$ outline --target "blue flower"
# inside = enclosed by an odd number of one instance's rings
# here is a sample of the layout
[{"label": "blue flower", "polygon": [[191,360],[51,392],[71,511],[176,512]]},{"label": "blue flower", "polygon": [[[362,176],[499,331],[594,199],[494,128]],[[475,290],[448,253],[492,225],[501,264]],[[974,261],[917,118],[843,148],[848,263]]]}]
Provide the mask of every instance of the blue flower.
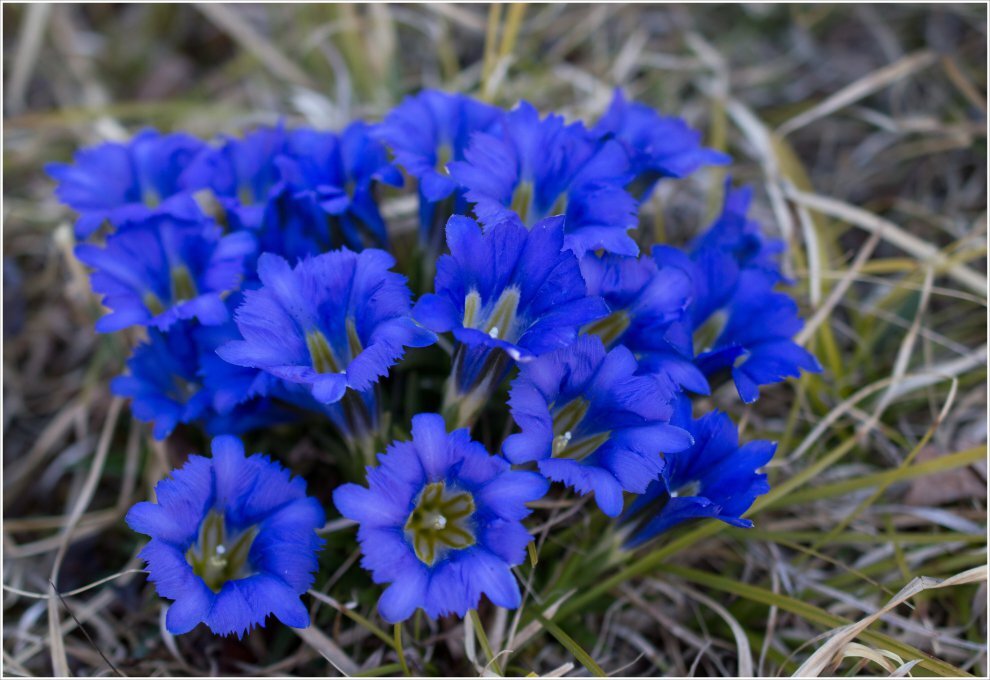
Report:
[{"label": "blue flower", "polygon": [[187,221],[160,214],[139,222],[127,224],[107,239],[105,248],[82,243],[74,251],[79,260],[95,269],[91,277],[92,290],[105,296],[103,303],[113,311],[95,324],[98,331],[111,332],[135,325],[154,326],[164,331],[178,320],[195,318],[207,325],[219,324],[229,318],[221,296],[239,287],[244,273],[246,259],[255,251],[255,241],[249,233],[222,234],[220,226],[205,218]]},{"label": "blue flower", "polygon": [[453,215],[447,225],[447,241],[450,253],[439,258],[433,294],[423,295],[413,310],[414,317],[426,327],[437,332],[452,331],[461,348],[455,364],[455,383],[464,394],[485,380],[490,386],[499,383],[511,366],[506,363],[492,369],[492,350],[501,350],[514,361],[528,361],[536,356],[570,344],[577,338],[580,327],[607,314],[608,310],[601,298],[588,296],[577,258],[570,252],[561,250],[563,242],[563,217],[548,218],[527,229],[515,217],[484,232],[476,222],[464,216]]},{"label": "blue flower", "polygon": [[405,346],[424,347],[436,341],[434,334],[418,326],[409,315],[410,295],[404,277],[388,270],[396,263],[390,254],[372,248],[358,253],[343,249],[303,260],[293,268],[286,260],[266,252],[259,258],[258,272],[262,285],[259,289],[245,291],[243,304],[235,312],[235,321],[243,339],[226,343],[218,351],[221,358],[234,365],[261,369],[285,382],[304,386],[319,403],[329,404],[340,400],[348,388],[360,392],[369,390],[403,354]]},{"label": "blue flower", "polygon": [[221,146],[204,150],[184,172],[180,180],[182,186],[189,191],[210,189],[224,210],[230,227],[235,230],[257,230],[261,228],[268,203],[284,189],[276,161],[285,151],[288,136],[280,125],[274,128],[261,128],[250,133],[241,139],[225,137]]},{"label": "blue flower", "polygon": [[[721,255],[720,263],[729,268],[728,276],[718,277],[709,264],[709,285],[704,289],[708,295],[715,297],[706,306],[717,305],[725,300],[725,290],[730,289],[737,270],[750,269],[759,269],[774,277],[778,281],[786,281],[780,271],[779,257],[786,249],[785,241],[769,238],[762,233],[760,224],[748,216],[752,200],[752,189],[748,187],[732,188],[732,180],[730,176],[725,180],[723,208],[717,219],[707,230],[692,241],[688,248],[697,262],[707,257],[715,258],[715,252]],[[728,279],[728,284],[712,285],[715,278]],[[731,264],[725,263],[723,258],[731,258]]]},{"label": "blue flower", "polygon": [[732,161],[728,155],[700,145],[701,134],[692,128],[681,118],[663,116],[650,107],[639,103],[627,103],[620,89],[616,89],[610,107],[591,131],[599,137],[619,140],[630,159],[633,172],[636,177],[633,193],[641,200],[646,200],[661,177],[683,178],[705,165],[726,165]]},{"label": "blue flower", "polygon": [[372,134],[383,141],[392,150],[396,162],[418,181],[421,228],[421,238],[427,242],[435,222],[436,204],[456,193],[457,199],[452,207],[454,213],[465,213],[467,207],[458,184],[447,172],[447,164],[452,161],[462,161],[472,135],[477,132],[493,132],[500,120],[501,110],[461,94],[454,94],[428,89],[407,98],[390,112]]},{"label": "blue flower", "polygon": [[481,444],[471,440],[466,428],[448,434],[441,416],[423,413],[412,418],[412,441],[392,443],[386,454],[380,455],[378,467],[367,469],[368,488],[349,483],[334,490],[334,505],[346,517],[359,523],[358,539],[363,553],[362,566],[371,572],[376,584],[390,583],[379,600],[379,612],[386,621],[394,623],[405,620],[421,607],[431,619],[449,614],[461,616],[478,606],[482,593],[497,606],[513,609],[520,605],[520,591],[510,568],[522,562],[531,536],[520,521],[531,512],[524,504],[541,498],[547,491],[547,480],[533,472],[513,471],[504,459],[490,455]]},{"label": "blue flower", "polygon": [[[687,253],[669,246],[654,246],[653,257],[661,270],[679,270],[689,277],[692,289],[686,317],[672,324],[663,336],[666,345],[640,357],[643,369],[668,377],[687,389],[701,393],[709,393],[691,372],[691,363],[710,380],[730,369],[740,396],[748,404],[758,399],[758,386],[782,381],[787,377],[800,375],[800,370],[819,372],[821,367],[812,355],[790,339],[802,326],[796,304],[787,294],[772,292],[774,285],[785,280],[780,272],[777,256],[784,248],[783,242],[763,237],[758,223],[747,217],[751,196],[749,189],[733,190],[727,181],[725,203],[721,215],[709,229],[693,241]],[[696,357],[696,344],[702,348]]]},{"label": "blue flower", "polygon": [[[587,283],[589,294],[601,296],[612,310],[608,316],[588,326],[585,331],[600,336],[607,348],[622,344],[637,356],[645,372],[661,375],[675,384],[698,393],[708,393],[709,387],[704,374],[694,365],[690,345],[684,349],[684,335],[693,295],[692,280],[681,267],[660,267],[649,257],[632,258],[605,254],[600,257],[588,254],[581,261],[581,270]],[[664,369],[661,373],[652,368],[658,356],[664,357]]]},{"label": "blue flower", "polygon": [[262,226],[257,232],[260,253],[270,253],[278,255],[292,263],[344,246],[344,240],[330,222],[328,215],[316,204],[311,201],[294,197],[290,191],[283,190],[273,195],[267,204],[262,219]]},{"label": "blue flower", "polygon": [[126,144],[110,142],[77,151],[73,164],[51,163],[46,165],[45,172],[60,183],[55,192],[60,200],[80,213],[75,228],[77,238],[85,239],[108,221],[114,226],[158,214],[167,214],[186,219],[194,219],[201,214],[198,205],[179,183],[181,173],[204,147],[202,142],[186,134],[161,134],[153,130],[144,130]]},{"label": "blue flower", "polygon": [[822,368],[814,356],[791,339],[803,326],[796,302],[786,294],[773,291],[774,278],[761,270],[743,270],[733,297],[728,304],[726,323],[711,348],[696,357],[696,364],[706,375],[711,376],[723,370],[730,370],[740,398],[746,403],[752,403],[759,398],[759,386],[780,382],[789,377],[799,377],[801,370],[814,373],[821,372]]},{"label": "blue flower", "polygon": [[334,220],[328,227],[330,235],[337,236],[350,248],[361,249],[366,245],[365,230],[375,245],[384,246],[388,241],[386,226],[378,208],[374,190],[378,183],[394,186],[402,186],[402,177],[397,168],[389,163],[385,147],[371,136],[369,125],[355,121],[338,136],[334,133],[305,129],[294,130],[289,136],[287,151],[278,161],[281,175],[293,198],[301,202],[301,208],[318,211]]},{"label": "blue flower", "polygon": [[299,596],[311,586],[317,566],[317,555],[324,542],[315,533],[325,522],[324,511],[318,501],[306,496],[305,482],[262,454],[245,457],[243,444],[233,436],[220,436],[212,441],[212,459],[192,455],[185,465],[155,487],[158,503],[140,502],[130,510],[125,520],[133,530],[152,537],[141,553],[159,595],[174,601],[166,614],[166,627],[172,634],[183,634],[204,623],[217,635],[243,634],[273,615],[289,627],[306,628],[310,617]]},{"label": "blue flower", "polygon": [[552,114],[541,120],[536,109],[523,101],[503,119],[501,134],[475,133],[462,161],[449,163],[450,176],[466,189],[465,198],[475,203],[474,212],[487,229],[518,216],[529,227],[547,216],[565,214],[565,247],[579,256],[590,250],[602,249],[619,254],[637,255],[638,247],[627,231],[637,225],[636,202],[623,188],[632,177],[626,152],[615,140],[599,140],[578,123],[565,125],[562,116]]},{"label": "blue flower", "polygon": [[162,439],[169,435],[179,423],[192,423],[202,417],[210,408],[211,396],[204,388],[198,374],[200,351],[191,328],[184,325],[166,334],[151,328],[148,333],[148,341],[138,346],[127,363],[129,374],[114,378],[111,382],[111,390],[115,395],[133,398],[131,412],[140,422],[154,422],[153,433],[156,439]]},{"label": "blue flower", "polygon": [[623,491],[642,493],[663,471],[663,454],[679,451],[692,444],[688,432],[669,424],[673,394],[648,376],[636,376],[638,365],[633,353],[620,345],[607,353],[598,336],[583,336],[572,345],[545,355],[523,366],[511,389],[509,404],[513,418],[522,431],[507,438],[503,445],[503,453],[514,465],[538,460],[539,471],[551,480],[563,482],[583,495],[593,491],[598,507],[609,516],[617,516],[623,508]]},{"label": "blue flower", "polygon": [[[215,414],[222,416],[229,414],[237,407],[258,397],[268,397],[277,381],[273,376],[256,368],[238,366],[224,361],[217,353],[218,348],[241,337],[236,324],[231,320],[217,326],[202,326],[192,330],[197,344],[198,377],[210,396],[210,405]],[[243,293],[239,291],[228,297],[225,303],[232,316],[234,311],[243,301]],[[244,430],[225,430],[232,434]]]},{"label": "blue flower", "polygon": [[[220,359],[216,353],[218,346],[240,336],[232,321],[216,326],[202,326],[193,321],[179,321],[166,333],[150,328],[147,341],[137,346],[127,363],[128,373],[112,380],[111,389],[115,395],[132,398],[132,413],[140,422],[154,422],[153,434],[157,440],[167,437],[179,423],[202,423],[210,433],[231,434],[291,420],[293,415],[266,397],[272,392],[273,377],[256,369],[235,366]],[[230,296],[226,303],[230,309],[238,296]]]},{"label": "blue flower", "polygon": [[786,248],[782,241],[764,238],[759,223],[747,217],[752,195],[750,188],[732,189],[730,177],[726,181],[723,207],[719,215],[709,228],[690,243],[686,252],[670,246],[660,245],[654,247],[653,256],[659,267],[679,268],[690,276],[693,285],[690,320],[694,328],[699,328],[717,311],[726,305],[736,289],[740,273],[745,269],[760,269],[782,281],[777,257]]},{"label": "blue flower", "polygon": [[214,409],[207,410],[201,418],[203,429],[212,436],[224,434],[239,434],[299,421],[300,415],[294,410],[289,408],[285,401],[271,397],[252,397],[237,403],[226,411],[220,412]]},{"label": "blue flower", "polygon": [[700,518],[715,518],[734,526],[751,527],[753,522],[741,517],[752,505],[757,497],[770,490],[765,475],[757,471],[773,457],[776,446],[773,442],[758,440],[740,446],[736,427],[725,413],[713,411],[696,420],[690,418],[690,401],[681,398],[674,421],[689,429],[694,438],[694,444],[690,448],[667,455],[661,480],[653,483],[645,494],[637,498],[622,520],[634,526],[628,545],[638,545],[686,520]]},{"label": "blue flower", "polygon": [[375,183],[401,185],[401,174],[388,161],[386,149],[371,136],[368,125],[358,122],[351,125],[340,134],[304,128],[286,132],[283,127],[261,128],[241,139],[227,138],[220,147],[203,152],[182,176],[182,184],[188,191],[209,188],[224,209],[229,225],[236,230],[250,230],[257,233],[262,250],[276,253],[295,260],[346,244],[353,248],[362,248],[365,241],[362,230],[368,230],[376,243],[387,243],[387,234],[374,195]]}]

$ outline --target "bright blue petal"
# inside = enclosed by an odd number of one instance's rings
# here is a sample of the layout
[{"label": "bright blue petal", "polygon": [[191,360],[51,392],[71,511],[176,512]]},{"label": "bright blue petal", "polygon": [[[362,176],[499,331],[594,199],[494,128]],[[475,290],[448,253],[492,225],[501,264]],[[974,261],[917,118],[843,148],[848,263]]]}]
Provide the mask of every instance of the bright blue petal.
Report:
[{"label": "bright blue petal", "polygon": [[384,620],[389,623],[399,623],[410,617],[416,609],[424,605],[428,583],[428,574],[425,567],[419,567],[406,573],[401,580],[397,580],[391,583],[381,596],[378,603],[379,612]]}]

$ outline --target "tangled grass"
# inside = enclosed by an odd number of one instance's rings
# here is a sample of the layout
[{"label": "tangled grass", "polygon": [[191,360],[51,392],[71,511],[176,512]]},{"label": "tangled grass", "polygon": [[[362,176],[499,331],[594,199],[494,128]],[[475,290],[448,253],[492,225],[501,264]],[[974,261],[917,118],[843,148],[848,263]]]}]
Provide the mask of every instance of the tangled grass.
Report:
[{"label": "tangled grass", "polygon": [[[980,5],[775,5],[729,6],[558,5],[36,6],[4,4],[4,256],[3,667],[6,675],[174,675],[475,674],[497,668],[509,674],[730,675],[837,674],[987,675],[986,458],[987,425],[986,8]],[[477,620],[415,621],[400,640],[381,628],[345,522],[331,516],[323,569],[309,599],[315,624],[302,632],[272,625],[241,640],[214,638],[202,630],[173,639],[163,626],[163,609],[139,568],[140,538],[126,529],[121,518],[191,447],[179,436],[159,445],[106,387],[128,353],[125,336],[97,336],[91,329],[100,308],[73,256],[69,213],[57,205],[40,167],[100,138],[120,138],[147,124],[209,136],[279,119],[337,128],[357,116],[376,119],[406,93],[426,85],[473,92],[504,105],[523,97],[573,116],[597,116],[618,83],[633,96],[701,126],[709,144],[734,153],[733,178],[757,187],[759,219],[791,243],[789,267],[809,321],[800,339],[820,357],[827,372],[775,387],[750,408],[718,392],[710,400],[742,423],[744,439],[773,438],[781,443],[769,472],[774,489],[750,513],[758,528],[746,532],[711,523],[689,526],[636,553],[616,552],[601,516],[576,513],[582,501],[564,497],[542,503],[535,551],[519,571],[526,597],[519,612],[483,608]],[[688,237],[713,215],[724,174],[712,169],[689,180],[664,185],[645,209],[645,226],[675,242]],[[319,466],[320,443],[273,441],[271,449],[302,473]],[[393,226],[412,229],[416,205],[397,198],[385,204]],[[327,505],[331,488],[310,484]]]}]

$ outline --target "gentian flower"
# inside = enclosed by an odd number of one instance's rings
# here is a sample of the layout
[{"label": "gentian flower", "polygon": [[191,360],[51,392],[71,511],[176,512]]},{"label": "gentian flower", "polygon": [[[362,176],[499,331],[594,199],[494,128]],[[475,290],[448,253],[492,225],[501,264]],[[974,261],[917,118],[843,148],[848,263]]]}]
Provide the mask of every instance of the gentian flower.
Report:
[{"label": "gentian flower", "polygon": [[655,245],[652,256],[660,268],[668,267],[680,269],[690,277],[693,287],[690,307],[690,323],[694,329],[699,328],[728,303],[736,288],[741,271],[745,269],[760,269],[783,281],[777,258],[784,248],[783,241],[764,238],[758,223],[748,217],[752,194],[750,188],[732,189],[730,177],[726,182],[723,206],[719,215],[706,231],[691,241],[686,251],[666,245]]},{"label": "gentian flower", "polygon": [[385,454],[379,456],[379,466],[367,470],[368,488],[350,483],[335,489],[333,502],[342,515],[359,523],[358,538],[363,552],[362,566],[371,572],[376,584],[390,583],[378,602],[379,612],[386,621],[396,623],[405,620],[421,607],[431,619],[452,613],[461,616],[478,606],[482,593],[497,606],[513,609],[520,605],[520,590],[510,568],[521,563],[531,536],[520,521],[531,512],[524,504],[541,498],[547,491],[547,481],[537,473],[511,470],[505,459],[490,455],[480,443],[471,440],[466,428],[448,434],[442,418],[434,414],[422,414],[412,417],[412,441],[393,443]]},{"label": "gentian flower", "polygon": [[620,142],[630,158],[633,173],[635,178],[631,193],[640,200],[646,200],[661,177],[683,178],[705,165],[725,165],[731,163],[731,158],[723,153],[700,145],[701,133],[691,128],[682,118],[661,116],[656,110],[643,104],[626,102],[621,89],[616,88],[609,108],[592,130],[593,134],[604,139],[614,139]]},{"label": "gentian flower", "polygon": [[216,354],[217,346],[240,336],[232,321],[218,326],[202,326],[193,321],[179,321],[166,334],[150,327],[147,340],[136,347],[127,363],[128,373],[111,380],[111,390],[115,395],[132,398],[132,414],[140,421],[154,423],[153,434],[156,439],[165,439],[179,423],[202,423],[210,433],[236,433],[291,420],[293,415],[266,397],[273,392],[274,377],[256,369],[235,366],[220,359]]},{"label": "gentian flower", "polygon": [[302,203],[301,209],[321,212],[332,219],[326,231],[352,249],[359,250],[366,245],[365,231],[374,245],[385,246],[388,242],[386,227],[377,205],[374,190],[377,184],[402,186],[402,176],[396,167],[390,164],[384,146],[370,135],[370,127],[360,121],[348,126],[339,136],[333,133],[306,129],[294,130],[289,136],[286,154],[277,160],[282,178],[293,197]]},{"label": "gentian flower", "polygon": [[[682,358],[680,350],[685,339],[683,334],[693,295],[692,279],[681,267],[658,267],[656,261],[646,256],[634,258],[605,254],[600,257],[588,253],[581,261],[581,270],[587,284],[589,294],[601,296],[609,306],[610,314],[586,327],[584,331],[600,336],[606,347],[622,345],[634,353],[641,362],[642,372],[658,374],[678,386],[700,393],[708,393],[709,387],[705,375],[693,364],[690,345],[684,352],[689,356]],[[664,370],[660,373],[650,368],[658,355],[664,357]]]},{"label": "gentian flower", "polygon": [[578,123],[565,125],[562,117],[552,114],[541,120],[536,109],[526,102],[522,102],[504,117],[501,134],[475,133],[462,161],[449,163],[450,176],[466,189],[465,197],[475,204],[474,212],[487,229],[511,219],[515,213],[528,227],[551,215],[565,214],[565,247],[579,256],[590,250],[602,249],[622,255],[637,255],[638,247],[627,231],[637,225],[636,202],[623,188],[632,177],[626,153],[615,140],[599,140]]},{"label": "gentian flower", "polygon": [[503,445],[503,454],[515,465],[537,460],[540,472],[552,480],[563,482],[583,495],[594,491],[596,503],[605,514],[615,517],[623,510],[623,491],[643,494],[651,482],[658,479],[664,466],[663,455],[682,450],[691,444],[691,437],[686,431],[671,425],[673,390],[663,390],[660,383],[647,376],[637,376],[638,363],[632,353],[621,345],[607,352],[598,336],[582,336],[571,346],[546,354],[523,366],[511,389],[509,404],[513,418],[523,431],[507,438]]},{"label": "gentian flower", "polygon": [[243,634],[273,615],[288,626],[306,628],[310,617],[299,596],[311,586],[317,566],[317,555],[324,542],[315,533],[326,522],[323,510],[318,501],[306,496],[304,479],[292,477],[282,466],[259,453],[245,458],[243,443],[231,435],[214,438],[211,459],[192,455],[185,465],[155,487],[158,503],[140,502],[130,510],[125,520],[133,530],[152,537],[141,553],[160,596],[176,601],[167,609],[166,626],[170,633],[182,635],[204,622],[215,635]]},{"label": "gentian flower", "polygon": [[221,296],[239,287],[244,271],[246,258],[254,252],[256,242],[249,233],[222,234],[220,226],[205,217],[190,222],[159,214],[139,222],[127,224],[107,239],[105,249],[85,243],[76,247],[75,254],[79,260],[95,269],[91,277],[92,290],[105,296],[102,302],[113,311],[96,322],[96,329],[101,332],[115,331],[134,325],[154,326],[164,331],[178,320],[196,318],[205,325],[219,324],[229,318]]},{"label": "gentian flower", "polygon": [[143,219],[152,215],[169,215],[184,219],[195,219],[202,214],[192,195],[184,191],[178,180],[183,171],[204,147],[202,142],[186,134],[161,134],[153,130],[144,130],[126,144],[110,142],[77,151],[73,164],[50,163],[45,166],[46,173],[60,183],[55,192],[61,202],[81,213],[74,227],[77,239],[87,238],[106,222],[116,227],[124,223]]},{"label": "gentian flower", "polygon": [[[445,222],[448,215],[466,213],[467,204],[457,183],[447,172],[447,164],[452,161],[462,161],[473,132],[493,132],[500,121],[501,111],[497,108],[461,94],[452,94],[428,88],[414,96],[406,97],[401,104],[388,113],[382,123],[373,130],[372,134],[383,141],[392,151],[396,162],[418,181],[421,230],[421,239],[425,244],[431,242],[431,232],[441,230],[436,227],[438,217]],[[449,210],[437,214],[438,204],[454,194],[456,198]]]},{"label": "gentian flower", "polygon": [[[747,404],[758,398],[758,386],[781,381],[790,376],[798,376],[801,370],[818,373],[821,368],[813,356],[790,339],[802,326],[795,303],[785,294],[771,292],[776,283],[785,281],[776,258],[784,247],[781,241],[763,237],[758,224],[747,216],[751,195],[749,189],[733,190],[727,181],[724,207],[719,217],[707,231],[692,241],[687,252],[667,245],[653,246],[653,258],[661,272],[680,271],[691,281],[690,301],[683,318],[670,324],[648,351],[638,352],[642,370],[670,380],[684,388],[702,394],[710,393],[709,381],[730,369],[740,396]],[[728,318],[736,319],[728,326],[722,327]],[[707,380],[700,380],[699,370]]]},{"label": "gentian flower", "polygon": [[154,422],[153,435],[160,440],[168,436],[179,423],[191,423],[202,417],[210,408],[211,396],[204,388],[198,374],[200,354],[191,323],[187,321],[166,334],[151,327],[148,332],[148,341],[136,347],[127,364],[130,373],[114,378],[111,382],[111,390],[115,395],[132,398],[131,412],[140,422]]},{"label": "gentian flower", "polygon": [[[268,396],[277,382],[275,377],[259,369],[234,365],[223,360],[217,353],[218,348],[232,341],[242,339],[237,327],[232,319],[218,326],[201,326],[191,330],[195,338],[198,354],[198,375],[202,384],[209,394],[211,408],[217,415],[226,415],[242,404],[256,398]],[[225,303],[231,317],[243,301],[243,293],[239,291],[226,299]],[[233,429],[226,433],[235,433]]]},{"label": "gentian flower", "polygon": [[286,401],[272,396],[265,397],[255,396],[239,402],[227,410],[221,412],[214,409],[207,410],[201,418],[202,426],[207,433],[213,436],[224,434],[239,434],[273,427],[277,425],[293,423],[299,421],[300,417],[297,411],[289,408]]},{"label": "gentian flower", "polygon": [[229,226],[235,230],[257,230],[261,228],[268,203],[284,189],[275,160],[286,151],[287,135],[280,124],[274,128],[260,128],[239,139],[226,136],[219,147],[208,148],[198,155],[182,175],[180,183],[189,192],[209,188],[224,209]]},{"label": "gentian flower", "polygon": [[690,402],[682,397],[676,407],[675,421],[689,430],[694,438],[694,444],[689,448],[666,455],[662,479],[651,484],[649,490],[636,499],[622,520],[634,528],[627,545],[636,546],[686,520],[700,518],[715,518],[737,527],[753,527],[753,522],[741,517],[752,505],[757,497],[769,491],[766,475],[756,472],[774,456],[776,443],[758,440],[740,446],[736,427],[725,413],[713,411],[696,420],[690,418]]},{"label": "gentian flower", "polygon": [[564,238],[562,217],[547,218],[528,229],[515,217],[486,231],[470,218],[454,214],[447,224],[447,243],[451,253],[439,258],[433,293],[422,296],[413,310],[414,317],[426,327],[436,332],[452,331],[458,344],[452,385],[460,396],[449,400],[458,403],[462,416],[457,422],[464,423],[512,367],[508,360],[526,362],[539,355],[570,344],[577,338],[580,327],[607,314],[608,310],[601,298],[588,296],[577,258],[570,252],[561,250]]},{"label": "gentian flower", "polygon": [[801,370],[814,373],[821,372],[822,368],[814,356],[791,339],[803,326],[796,302],[785,293],[773,292],[774,278],[761,270],[744,270],[741,274],[734,294],[727,307],[727,321],[711,348],[696,357],[696,364],[706,375],[711,376],[723,370],[729,369],[740,397],[746,404],[756,401],[759,395],[759,386],[783,381],[788,377],[799,377]]},{"label": "gentian flower", "polygon": [[218,355],[230,364],[260,369],[287,383],[304,386],[318,403],[328,404],[339,401],[348,388],[358,392],[368,391],[403,354],[405,346],[422,347],[435,342],[435,335],[417,325],[409,315],[410,293],[402,276],[388,270],[396,263],[390,254],[372,248],[358,253],[342,249],[303,260],[294,267],[277,255],[265,253],[258,260],[258,272],[262,287],[244,292],[244,301],[235,313],[235,321],[243,339],[229,342],[219,348]]},{"label": "gentian flower", "polygon": [[785,241],[769,238],[763,234],[759,223],[748,216],[752,200],[752,187],[732,188],[732,180],[729,176],[725,181],[723,207],[719,216],[709,228],[690,243],[689,249],[696,261],[715,257],[714,252],[731,259],[731,264],[724,261],[717,262],[728,269],[727,275],[720,277],[729,281],[715,286],[714,262],[709,264],[708,278],[705,295],[712,298],[705,307],[723,303],[727,295],[724,291],[730,289],[737,271],[745,269],[759,269],[771,275],[778,281],[787,281],[781,273],[778,258],[786,249]]}]

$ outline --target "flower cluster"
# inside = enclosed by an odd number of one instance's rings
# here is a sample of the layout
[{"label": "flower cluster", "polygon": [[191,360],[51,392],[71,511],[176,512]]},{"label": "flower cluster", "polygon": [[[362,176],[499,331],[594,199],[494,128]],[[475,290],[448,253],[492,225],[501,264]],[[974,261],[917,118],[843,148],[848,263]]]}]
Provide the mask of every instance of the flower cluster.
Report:
[{"label": "flower cluster", "polygon": [[[173,601],[165,623],[177,635],[204,621],[215,634],[242,634],[271,614],[292,627],[309,624],[301,599],[317,570],[324,510],[282,466],[260,455],[245,457],[241,440],[277,429],[279,442],[312,435],[334,480],[333,503],[340,514],[356,523],[363,565],[384,589],[377,606],[385,621],[400,623],[420,608],[430,617],[467,614],[485,597],[499,607],[516,608],[522,599],[513,569],[521,565],[532,536],[524,521],[552,486],[590,496],[630,549],[691,518],[714,518],[737,526],[768,483],[760,470],[775,452],[772,442],[743,442],[727,413],[695,413],[692,399],[732,382],[743,403],[757,401],[761,387],[822,368],[793,338],[802,324],[779,261],[786,244],[766,237],[749,214],[751,192],[726,182],[721,215],[685,245],[650,243],[640,226],[640,207],[657,186],[731,159],[701,144],[699,131],[617,93],[605,114],[591,126],[521,103],[507,111],[462,95],[429,90],[408,98],[377,123],[355,122],[339,133],[280,124],[208,143],[180,133],[142,132],[127,143],[108,143],[78,152],[74,163],[49,165],[59,199],[78,212],[76,257],[92,269],[91,284],[109,312],[95,323],[98,331],[140,334],[126,371],[110,385],[161,440],[180,426],[214,435],[212,459],[195,457],[156,488],[158,503],[139,503],[128,514],[129,525],[152,538],[142,553],[160,595]],[[510,419],[501,439],[472,440],[472,428],[490,415]],[[405,184],[414,186],[419,211],[384,210],[384,201]]]}]

